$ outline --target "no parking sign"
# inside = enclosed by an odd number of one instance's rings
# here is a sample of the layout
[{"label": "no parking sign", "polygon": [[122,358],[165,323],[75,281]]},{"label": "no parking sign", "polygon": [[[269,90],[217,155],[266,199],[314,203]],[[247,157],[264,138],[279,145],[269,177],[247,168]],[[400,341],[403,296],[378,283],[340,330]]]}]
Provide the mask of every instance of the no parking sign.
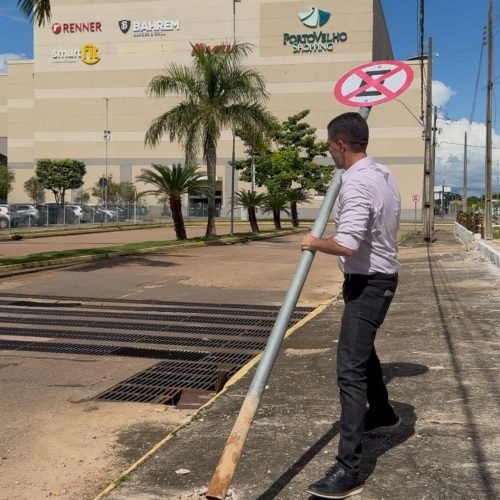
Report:
[{"label": "no parking sign", "polygon": [[403,62],[386,60],[388,61],[384,61],[372,62],[358,67],[343,75],[337,83],[334,90],[334,94],[337,100],[346,105],[356,107],[369,107],[387,102],[395,98],[401,94],[411,85],[414,76],[412,68]]}]

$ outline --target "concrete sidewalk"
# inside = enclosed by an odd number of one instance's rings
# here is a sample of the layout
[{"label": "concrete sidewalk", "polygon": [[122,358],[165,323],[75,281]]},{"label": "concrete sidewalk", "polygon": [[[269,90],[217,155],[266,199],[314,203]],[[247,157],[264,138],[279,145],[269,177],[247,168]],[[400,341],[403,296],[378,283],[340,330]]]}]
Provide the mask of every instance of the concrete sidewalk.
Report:
[{"label": "concrete sidewalk", "polygon": [[[399,289],[389,315],[377,338],[377,350],[382,361],[391,399],[404,420],[402,426],[390,435],[374,434],[364,439],[364,474],[366,484],[361,499],[492,499],[500,497],[498,337],[498,312],[500,308],[500,271],[474,250],[467,252],[450,232],[438,232],[431,248],[416,240],[407,241],[401,251],[402,269]],[[232,487],[231,499],[250,500],[285,499],[289,500],[310,498],[304,491],[308,484],[322,476],[332,462],[337,447],[339,406],[335,376],[335,354],[342,303],[337,301],[285,341],[245,447]],[[122,500],[197,498],[209,482],[252,378],[253,371],[222,394],[211,407],[202,410],[196,419],[161,446],[151,458],[131,473],[107,498]],[[188,475],[176,474],[179,469],[189,469]]]}]

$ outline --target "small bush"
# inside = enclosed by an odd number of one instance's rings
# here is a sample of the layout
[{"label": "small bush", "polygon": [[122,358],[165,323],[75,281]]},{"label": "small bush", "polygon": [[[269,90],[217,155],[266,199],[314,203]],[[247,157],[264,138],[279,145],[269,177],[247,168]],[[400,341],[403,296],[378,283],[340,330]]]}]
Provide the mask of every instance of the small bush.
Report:
[{"label": "small bush", "polygon": [[458,223],[470,231],[474,233],[480,233],[482,227],[484,223],[484,219],[483,214],[478,213],[468,214],[470,213],[458,212],[456,219],[457,223]]},{"label": "small bush", "polygon": [[10,239],[15,241],[23,239],[23,236],[20,234],[12,234]]}]

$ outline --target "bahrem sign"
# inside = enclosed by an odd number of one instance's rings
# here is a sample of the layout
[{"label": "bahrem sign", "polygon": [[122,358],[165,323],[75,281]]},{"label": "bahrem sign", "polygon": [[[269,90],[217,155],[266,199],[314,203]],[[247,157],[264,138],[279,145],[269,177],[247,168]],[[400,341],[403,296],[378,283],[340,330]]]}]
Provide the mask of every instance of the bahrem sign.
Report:
[{"label": "bahrem sign", "polygon": [[298,16],[304,26],[315,31],[298,34],[283,33],[283,46],[291,46],[293,54],[310,53],[333,52],[335,44],[347,41],[347,33],[343,32],[329,32],[316,29],[327,24],[331,17],[331,13],[320,9],[316,7],[312,7],[309,11],[303,12],[299,12]]}]

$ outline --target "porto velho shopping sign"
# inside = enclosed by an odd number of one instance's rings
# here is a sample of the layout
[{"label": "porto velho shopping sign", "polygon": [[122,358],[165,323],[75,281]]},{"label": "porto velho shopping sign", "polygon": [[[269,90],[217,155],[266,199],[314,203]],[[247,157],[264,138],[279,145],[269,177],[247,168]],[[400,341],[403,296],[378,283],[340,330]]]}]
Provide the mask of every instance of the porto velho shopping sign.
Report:
[{"label": "porto velho shopping sign", "polygon": [[334,52],[335,44],[347,42],[348,36],[346,32],[331,32],[326,30],[320,29],[328,23],[331,19],[331,13],[313,6],[310,10],[298,13],[298,18],[306,28],[314,31],[308,31],[301,33],[283,33],[283,45],[291,47],[293,54]]}]

